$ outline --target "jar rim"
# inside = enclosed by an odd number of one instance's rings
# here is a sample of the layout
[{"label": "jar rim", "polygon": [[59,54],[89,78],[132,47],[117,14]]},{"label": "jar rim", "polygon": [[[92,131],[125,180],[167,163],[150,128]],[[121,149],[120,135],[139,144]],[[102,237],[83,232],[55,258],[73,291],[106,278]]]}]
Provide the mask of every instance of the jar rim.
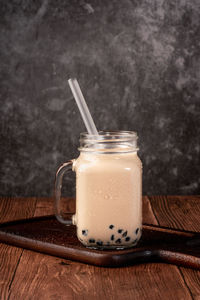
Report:
[{"label": "jar rim", "polygon": [[114,140],[123,139],[133,139],[133,138],[137,139],[137,132],[133,131],[121,131],[117,130],[119,131],[99,131],[97,135],[90,134],[86,132],[80,133],[80,140],[86,139],[87,140],[94,140],[99,141],[99,140],[116,139]]},{"label": "jar rim", "polygon": [[99,135],[94,135],[86,133],[86,132],[80,134],[80,146],[78,149],[81,151],[104,153],[114,153],[131,152],[136,151],[139,149],[137,145],[137,133],[133,131],[99,131]]}]

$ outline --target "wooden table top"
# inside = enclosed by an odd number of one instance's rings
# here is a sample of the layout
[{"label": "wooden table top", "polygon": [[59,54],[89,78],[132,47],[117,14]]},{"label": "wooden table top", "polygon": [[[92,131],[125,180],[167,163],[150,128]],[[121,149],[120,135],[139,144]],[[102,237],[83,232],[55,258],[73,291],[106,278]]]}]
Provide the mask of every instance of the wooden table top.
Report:
[{"label": "wooden table top", "polygon": [[[137,300],[150,299],[172,299],[176,300],[183,299],[200,299],[200,271],[195,270],[162,263],[150,263],[121,268],[102,268],[71,261],[11,246],[4,244],[0,244],[0,293],[1,299],[75,299],[121,299],[125,300],[132,299],[139,299]],[[200,232],[200,196],[153,196],[149,197],[145,196],[143,199],[143,223],[165,226],[172,228],[196,231]],[[53,198],[0,198],[0,222],[3,222],[36,216],[48,215],[53,213]],[[69,211],[74,211],[74,203],[73,199],[65,199]]]}]

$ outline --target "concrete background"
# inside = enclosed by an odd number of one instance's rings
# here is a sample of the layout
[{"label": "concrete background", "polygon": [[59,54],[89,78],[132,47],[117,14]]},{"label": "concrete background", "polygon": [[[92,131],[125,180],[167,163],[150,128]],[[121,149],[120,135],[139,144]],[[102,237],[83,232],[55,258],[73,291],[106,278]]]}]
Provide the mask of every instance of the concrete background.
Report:
[{"label": "concrete background", "polygon": [[[194,0],[165,0],[83,1],[62,0],[54,1],[0,0],[0,142],[0,194],[10,196],[52,196],[54,180],[56,170],[61,163],[78,155],[79,133],[85,129],[67,83],[68,77],[77,77],[99,130],[134,130],[138,132],[140,148],[139,154],[144,164],[143,194],[200,194],[200,91],[199,87],[200,77],[200,0]],[[74,194],[74,178],[70,175],[65,182],[64,195]]]}]

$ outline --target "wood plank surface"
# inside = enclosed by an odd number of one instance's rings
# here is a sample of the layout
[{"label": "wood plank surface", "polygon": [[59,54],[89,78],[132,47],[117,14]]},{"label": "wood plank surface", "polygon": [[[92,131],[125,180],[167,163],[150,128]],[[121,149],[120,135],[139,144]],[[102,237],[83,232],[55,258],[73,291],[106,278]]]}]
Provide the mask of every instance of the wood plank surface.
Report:
[{"label": "wood plank surface", "polygon": [[[19,264],[23,249],[22,249],[4,244],[0,244],[0,299],[8,299],[10,292],[10,288],[15,275],[16,270]],[[13,199],[8,197],[6,198],[0,198],[0,222],[4,222],[12,220],[16,220],[18,219],[32,217],[33,215],[36,203],[36,198],[17,198]]]},{"label": "wood plank surface", "polygon": [[144,196],[143,199],[143,208],[142,206],[143,214],[143,221],[144,225],[145,223],[147,224],[158,225],[158,221],[157,221],[152,209],[150,200],[149,199],[147,196]]},{"label": "wood plank surface", "polygon": [[174,228],[195,231],[200,231],[200,196],[153,196],[149,197],[153,211],[158,221],[159,225]]},{"label": "wood plank surface", "polygon": [[[200,232],[200,196],[154,196],[149,197],[152,207],[152,209],[160,225],[178,229],[190,230]],[[195,299],[200,299],[200,271],[180,267],[179,270],[188,289],[194,300]]]},{"label": "wood plank surface", "polygon": [[184,268],[180,268],[180,271],[189,290],[190,290],[191,294],[193,297],[193,299],[198,300],[200,299],[200,271],[198,271],[191,269]]},{"label": "wood plank surface", "polygon": [[[57,258],[30,251],[24,251],[14,277],[10,290],[10,299],[117,299],[136,299],[140,300],[147,299],[182,299],[194,299],[184,280],[178,268],[175,266],[164,264],[145,264],[131,267],[121,268],[101,268]],[[41,199],[37,201],[35,216],[46,214],[52,214],[53,210],[53,203],[52,199]],[[148,197],[144,197],[144,215],[143,219],[145,223],[157,224],[157,217],[153,214],[150,202]],[[69,210],[74,210],[74,202],[72,201],[67,204]]]},{"label": "wood plank surface", "polygon": [[12,291],[10,299],[30,299],[30,294],[33,299],[117,299],[171,299],[192,299],[185,287],[176,268],[163,264],[146,264],[130,268],[111,269],[109,268],[100,268],[73,262],[61,260],[57,258],[27,251],[25,251],[16,275],[12,287]]},{"label": "wood plank surface", "polygon": [[[34,214],[35,218],[36,217],[55,214],[54,213],[54,199],[49,197],[50,198],[37,198],[37,203],[36,208]],[[71,213],[75,213],[75,199],[73,198],[62,198],[61,203],[62,203],[63,211]]]}]

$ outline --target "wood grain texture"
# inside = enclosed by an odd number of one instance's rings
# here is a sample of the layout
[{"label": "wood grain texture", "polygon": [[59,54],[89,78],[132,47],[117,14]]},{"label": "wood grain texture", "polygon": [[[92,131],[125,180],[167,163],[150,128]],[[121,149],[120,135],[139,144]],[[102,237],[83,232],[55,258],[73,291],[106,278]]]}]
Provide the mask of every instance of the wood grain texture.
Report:
[{"label": "wood grain texture", "polygon": [[[53,257],[30,251],[24,251],[15,275],[11,288],[10,299],[96,299],[123,299],[127,300],[132,299],[136,299],[140,300],[147,299],[161,299],[165,300],[172,299],[176,300],[179,299],[192,299],[192,298],[177,267],[164,264],[145,264],[131,267],[111,269],[105,268],[100,268]],[[39,199],[35,211],[35,216],[52,213],[52,202],[41,199]],[[144,220],[148,221],[152,224],[156,224],[156,219],[152,212],[148,199],[145,199],[149,209],[144,209]]]},{"label": "wood grain texture", "polygon": [[158,225],[158,222],[152,210],[151,203],[148,197],[146,196],[144,196],[143,199],[143,208],[142,206],[143,214],[143,224],[145,223],[147,224]]},{"label": "wood grain texture", "polygon": [[30,294],[32,299],[98,299],[128,299],[159,299],[192,299],[189,293],[185,288],[185,285],[176,268],[163,264],[146,264],[132,268],[115,269],[99,268],[87,265],[75,263],[69,261],[65,261],[49,256],[45,256],[41,254],[25,251],[16,275],[17,280],[13,281],[11,299],[30,299]]},{"label": "wood grain texture", "polygon": [[[181,229],[196,231],[200,232],[200,196],[157,196],[149,197],[152,205],[152,208],[161,226],[166,226],[174,228]],[[200,299],[200,271],[188,269],[181,267],[179,270],[194,300],[195,299]]]},{"label": "wood grain texture", "polygon": [[[142,236],[137,246],[132,248],[121,250],[99,250],[89,249],[83,246],[78,240],[76,234],[76,227],[72,225],[66,226],[57,221],[55,217],[51,215],[26,219],[4,223],[0,227],[0,241],[16,246],[54,256],[99,266],[110,267],[122,267],[147,262],[160,262],[195,268],[200,270],[200,234],[190,232],[164,228],[153,225],[143,225]],[[72,217],[71,213],[68,217]]]},{"label": "wood grain texture", "polygon": [[13,220],[17,220],[19,219],[32,217],[34,213],[37,200],[37,199],[33,197],[31,198],[17,198],[3,197],[5,198],[0,198],[0,222],[5,222]]},{"label": "wood grain texture", "polygon": [[193,299],[198,300],[200,299],[200,271],[195,270],[191,269],[184,268],[180,268],[180,271],[188,288],[190,291],[193,298]]},{"label": "wood grain texture", "polygon": [[187,230],[192,231],[200,231],[200,196],[153,196],[149,197],[152,207],[154,213],[159,223],[159,225],[174,228]]},{"label": "wood grain texture", "polygon": [[[37,198],[37,203],[35,211],[34,216],[41,216],[50,215],[54,214],[54,198],[48,197],[50,198],[45,198],[41,197],[43,198]],[[61,200],[63,211],[64,212],[74,213],[75,211],[75,199],[73,198],[62,198]]]},{"label": "wood grain texture", "polygon": [[[10,246],[4,244],[0,244],[0,299],[8,299],[10,292],[10,288],[15,275],[16,270],[20,261],[21,256],[23,251],[21,248]],[[6,198],[0,198],[0,222],[5,222],[11,220],[16,220],[18,219],[32,217],[35,208],[36,202],[36,198],[19,198],[13,199],[8,197]]]},{"label": "wood grain texture", "polygon": [[[69,275],[71,271],[66,272],[66,266],[70,266],[71,263],[73,269],[73,262],[54,257],[37,253],[30,251],[24,250],[24,251],[20,260],[20,264],[12,284],[10,292],[10,299],[74,299],[74,288],[75,284],[69,281],[69,288],[66,282],[67,282]],[[54,199],[49,197],[50,198],[45,198],[37,198],[37,204],[35,208],[34,215],[35,216],[49,215],[54,213]],[[70,198],[63,198],[62,201],[64,208],[65,206],[66,211],[73,212],[75,211],[75,203],[74,199]],[[78,280],[75,277],[75,282]],[[79,265],[77,262],[77,267]]]},{"label": "wood grain texture", "polygon": [[9,295],[10,289],[16,269],[20,260],[21,255],[23,250],[19,248],[6,245],[7,244],[0,244],[0,299],[7,299]]}]

